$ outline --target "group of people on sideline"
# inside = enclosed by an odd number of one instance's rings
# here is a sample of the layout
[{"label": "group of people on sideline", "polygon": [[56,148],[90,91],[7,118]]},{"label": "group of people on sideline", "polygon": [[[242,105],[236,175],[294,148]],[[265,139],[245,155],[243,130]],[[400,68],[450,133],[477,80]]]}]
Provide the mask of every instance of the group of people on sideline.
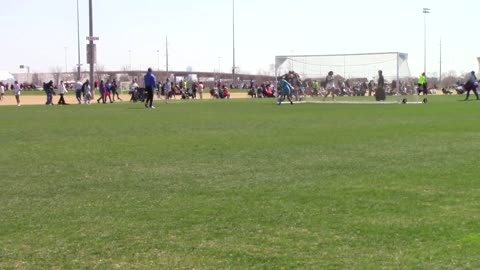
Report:
[{"label": "group of people on sideline", "polygon": [[[252,81],[243,84],[251,98],[276,97],[279,105],[286,99],[293,105],[293,97],[318,96],[326,100],[330,95],[334,101],[337,96],[374,96],[377,101],[384,101],[387,95],[405,94],[421,94],[426,95],[431,94],[428,88],[425,72],[420,75],[417,82],[413,81],[393,81],[387,84],[380,69],[376,81],[363,79],[350,79],[344,80],[330,70],[324,79],[302,79],[298,73],[291,71],[280,77],[277,83],[266,81],[259,85]],[[203,99],[204,91],[210,94],[210,98],[230,99],[231,95],[230,89],[220,80],[211,82],[208,90],[203,82],[194,80],[190,81],[183,79],[179,82],[168,78],[163,81],[157,79],[150,67],[143,77],[143,88],[138,84],[137,79],[133,79],[129,86],[130,102],[142,101],[146,108],[154,109],[154,97],[156,93],[158,99],[164,99],[165,104],[178,95],[183,99]],[[43,84],[43,90],[46,96],[46,105],[54,105],[54,96],[59,95],[57,105],[68,105],[65,99],[68,89],[74,89],[77,104],[90,104],[95,98],[96,89],[100,94],[96,101],[103,104],[113,103],[117,100],[122,101],[119,91],[119,87],[116,80],[107,79],[93,82],[93,87],[89,80],[72,82],[67,83],[62,81],[55,87],[52,80]],[[457,82],[456,90],[458,94],[466,94],[465,100],[469,99],[471,91],[473,92],[477,100],[480,100],[477,90],[479,83],[474,71],[470,71],[466,83]],[[16,81],[10,85],[0,82],[0,102],[5,99],[5,91],[12,90],[18,107],[22,105],[20,101],[22,90],[26,89]],[[443,94],[453,94],[445,88],[441,90]],[[416,88],[410,85],[416,83]]]}]

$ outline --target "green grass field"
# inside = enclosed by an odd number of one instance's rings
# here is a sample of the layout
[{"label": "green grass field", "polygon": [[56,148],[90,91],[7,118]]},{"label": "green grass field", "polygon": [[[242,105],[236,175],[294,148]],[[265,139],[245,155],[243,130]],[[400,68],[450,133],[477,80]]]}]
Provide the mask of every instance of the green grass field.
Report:
[{"label": "green grass field", "polygon": [[155,110],[148,110],[138,104],[0,107],[0,269],[480,269],[480,180],[478,167],[480,102],[459,102],[460,96],[436,96],[426,105],[339,105],[329,104],[275,105],[273,100],[212,100],[201,102],[179,101],[166,105],[157,102]]}]

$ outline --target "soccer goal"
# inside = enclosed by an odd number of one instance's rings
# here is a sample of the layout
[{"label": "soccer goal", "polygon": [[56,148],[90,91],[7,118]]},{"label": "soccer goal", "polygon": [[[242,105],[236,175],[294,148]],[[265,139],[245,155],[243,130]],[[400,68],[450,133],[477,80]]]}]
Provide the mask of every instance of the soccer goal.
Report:
[{"label": "soccer goal", "polygon": [[[314,103],[328,102],[354,104],[358,103],[385,104],[419,104],[416,81],[411,76],[408,61],[408,54],[396,52],[387,52],[383,53],[351,54],[323,55],[296,55],[276,56],[275,63],[278,93],[281,93],[281,78],[285,78],[296,88],[291,92],[295,102]],[[379,72],[382,71],[383,83],[382,88]],[[326,80],[330,72],[330,79]]]}]

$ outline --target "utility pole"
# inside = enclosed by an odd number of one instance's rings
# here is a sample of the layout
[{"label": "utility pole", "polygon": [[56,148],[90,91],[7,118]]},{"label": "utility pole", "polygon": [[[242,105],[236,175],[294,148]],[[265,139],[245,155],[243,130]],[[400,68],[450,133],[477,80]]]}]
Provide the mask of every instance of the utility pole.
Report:
[{"label": "utility pole", "polygon": [[94,64],[96,51],[94,47],[93,38],[93,0],[89,0],[89,34],[90,58],[90,85],[90,86],[93,92],[94,89]]},{"label": "utility pole", "polygon": [[129,52],[129,70],[132,71],[132,62],[131,58],[132,50],[127,51]]},{"label": "utility pole", "polygon": [[426,65],[427,57],[426,53],[427,49],[426,48],[427,44],[426,37],[427,36],[426,31],[426,15],[430,13],[430,9],[428,8],[423,8],[424,18],[424,68],[425,78],[426,76]]},{"label": "utility pole", "polygon": [[68,47],[66,46],[64,47],[65,51],[65,73],[68,73],[68,62],[67,53]]},{"label": "utility pole", "polygon": [[236,78],[236,74],[235,51],[235,0],[232,0],[233,12],[233,24],[232,22],[233,30],[233,60],[232,75],[233,79],[232,82],[233,86],[235,86]]},{"label": "utility pole", "polygon": [[167,75],[168,77],[169,67],[169,59],[168,44],[168,36],[166,36],[166,69]]},{"label": "utility pole", "polygon": [[79,0],[77,0],[77,30],[78,48],[78,55],[77,72],[77,81],[80,81],[81,77],[81,68],[80,43],[80,27],[79,10]]},{"label": "utility pole", "polygon": [[440,66],[439,82],[440,86],[442,83],[442,40],[440,37],[440,64],[439,62]]},{"label": "utility pole", "polygon": [[160,50],[157,50],[157,71],[160,71]]}]

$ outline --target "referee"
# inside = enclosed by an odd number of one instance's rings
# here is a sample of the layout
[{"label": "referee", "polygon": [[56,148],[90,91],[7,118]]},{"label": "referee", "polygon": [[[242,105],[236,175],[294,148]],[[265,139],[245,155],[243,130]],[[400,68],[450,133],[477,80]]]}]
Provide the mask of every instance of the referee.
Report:
[{"label": "referee", "polygon": [[156,84],[156,79],[153,73],[151,68],[148,68],[148,72],[145,74],[144,79],[145,86],[147,94],[147,98],[145,102],[145,107],[148,108],[154,109],[153,103],[154,89],[156,88],[157,82]]}]

